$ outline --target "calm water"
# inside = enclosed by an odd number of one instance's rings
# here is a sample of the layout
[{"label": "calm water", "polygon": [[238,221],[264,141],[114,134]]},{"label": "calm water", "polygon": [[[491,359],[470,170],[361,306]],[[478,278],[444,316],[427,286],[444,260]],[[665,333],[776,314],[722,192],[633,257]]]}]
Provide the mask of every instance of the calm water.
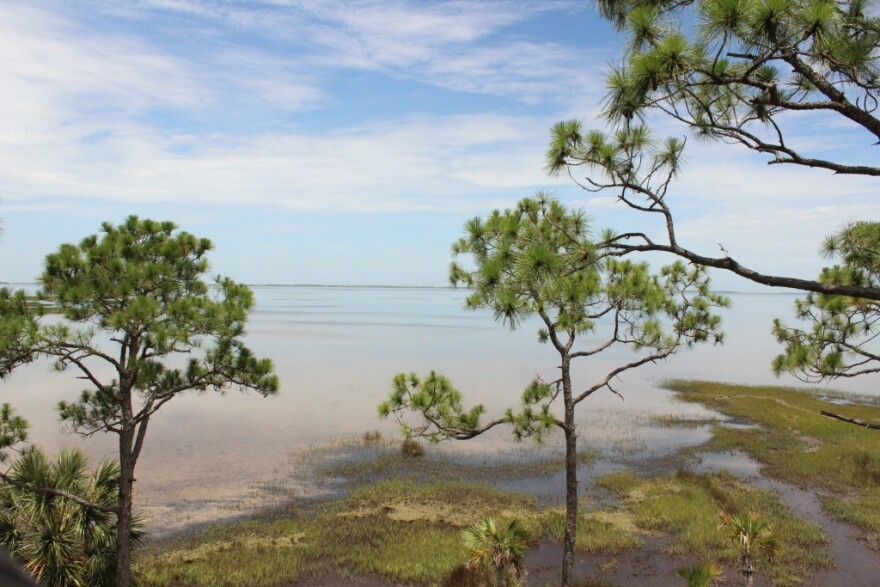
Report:
[{"label": "calm water", "polygon": [[[166,404],[152,422],[137,472],[140,504],[152,515],[151,528],[161,532],[195,522],[232,515],[249,507],[253,488],[284,475],[297,466],[296,451],[308,445],[378,429],[388,436],[396,433],[396,423],[377,419],[376,407],[388,394],[391,378],[400,371],[423,373],[435,368],[451,378],[469,403],[485,403],[490,418],[517,404],[520,391],[537,373],[550,380],[556,376],[555,351],[536,342],[537,323],[527,324],[514,333],[495,323],[489,312],[463,312],[464,291],[445,289],[282,287],[254,287],[259,303],[249,323],[248,344],[257,355],[273,359],[282,383],[280,395],[265,399],[254,393],[190,394]],[[794,295],[733,295],[734,308],[725,312],[726,344],[682,352],[664,364],[649,366],[622,377],[615,385],[625,401],[604,390],[587,400],[580,408],[585,442],[610,451],[622,444],[655,454],[707,439],[707,429],[685,432],[651,425],[650,417],[659,413],[703,417],[707,415],[699,406],[675,403],[657,384],[667,378],[695,378],[757,384],[798,384],[791,378],[774,379],[768,363],[778,348],[769,333],[772,317],[790,317]],[[94,459],[115,454],[112,435],[81,439],[62,430],[53,408],[60,399],[74,400],[80,388],[72,372],[55,374],[46,362],[25,366],[0,385],[3,401],[13,404],[33,425],[32,441],[51,450],[70,445],[82,445]],[[633,354],[626,348],[575,365],[576,382],[584,387]],[[509,436],[501,432],[489,438],[460,444],[459,450],[494,453],[514,448]],[[877,378],[835,383],[835,387],[867,393],[876,388]]]}]

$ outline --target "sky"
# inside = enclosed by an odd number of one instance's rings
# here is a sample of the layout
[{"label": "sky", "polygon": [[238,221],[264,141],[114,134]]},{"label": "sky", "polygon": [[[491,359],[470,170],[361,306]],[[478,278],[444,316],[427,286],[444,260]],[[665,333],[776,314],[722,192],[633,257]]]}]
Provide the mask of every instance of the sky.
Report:
[{"label": "sky", "polygon": [[[96,232],[104,220],[118,225],[129,215],[176,222],[182,229],[213,241],[212,271],[246,283],[445,286],[451,246],[468,218],[512,205],[540,190],[551,192],[568,205],[586,209],[595,226],[660,234],[655,220],[624,209],[611,193],[588,194],[566,178],[549,178],[542,165],[552,123],[577,118],[588,128],[603,128],[601,114],[607,69],[619,59],[622,40],[587,1],[488,1],[108,0],[0,1],[0,282],[31,282],[39,276],[45,255]],[[701,253],[718,256],[720,242],[739,262],[761,271],[811,279],[825,262],[816,254],[823,237],[850,220],[879,217],[874,180],[777,165],[735,146],[690,142],[685,152],[686,166],[666,197],[676,217],[679,241]],[[801,115],[790,120],[791,140],[806,152],[877,161],[869,136],[835,119]],[[762,292],[761,287],[717,271],[714,282],[719,289]],[[654,130],[658,138],[687,132],[659,119]]]}]

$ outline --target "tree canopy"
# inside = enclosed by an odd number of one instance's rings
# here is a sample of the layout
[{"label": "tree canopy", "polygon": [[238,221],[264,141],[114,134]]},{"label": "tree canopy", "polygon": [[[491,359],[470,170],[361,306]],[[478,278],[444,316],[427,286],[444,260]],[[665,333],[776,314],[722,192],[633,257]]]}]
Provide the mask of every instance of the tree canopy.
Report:
[{"label": "tree canopy", "polygon": [[[621,65],[614,68],[607,78],[609,91],[606,114],[613,123],[624,122],[644,117],[646,111],[654,108],[688,125],[698,136],[735,142],[771,156],[771,163],[786,163],[822,168],[845,174],[880,175],[880,167],[806,155],[803,148],[786,139],[786,131],[798,122],[785,114],[796,110],[838,115],[864,131],[869,142],[880,142],[880,122],[875,115],[880,87],[877,46],[880,41],[880,22],[868,0],[710,0],[702,2],[687,0],[599,0],[599,11],[627,35],[628,47]],[[693,30],[690,38],[682,31]]]},{"label": "tree canopy", "polygon": [[[790,327],[778,319],[774,321],[773,332],[779,342],[784,345],[784,351],[774,359],[773,369],[777,374],[787,372],[807,381],[841,377],[851,377],[880,372],[880,350],[877,341],[880,318],[880,301],[811,292],[796,302],[797,317],[810,326],[806,329]],[[856,284],[874,288],[880,287],[880,223],[862,221],[852,223],[826,239],[823,249],[825,256],[839,262],[822,270],[819,280],[823,282]]]},{"label": "tree canopy", "polygon": [[[484,406],[465,409],[462,395],[446,377],[432,371],[427,377],[401,373],[394,378],[389,398],[378,407],[381,416],[393,415],[402,423],[405,434],[426,437],[434,441],[473,438],[497,426],[510,424],[516,438],[533,437],[539,439],[554,429],[565,435],[566,473],[566,527],[563,545],[563,585],[569,585],[572,577],[574,540],[577,515],[577,404],[603,389],[620,394],[611,384],[619,375],[640,366],[665,359],[683,347],[721,340],[720,319],[713,310],[728,304],[727,298],[709,292],[709,280],[703,267],[675,262],[653,275],[646,263],[598,255],[584,212],[567,208],[555,200],[543,195],[520,201],[515,208],[493,212],[485,219],[477,217],[465,223],[465,236],[453,245],[453,255],[469,257],[468,267],[455,261],[450,268],[450,282],[470,288],[465,308],[488,308],[497,321],[516,329],[529,317],[540,318],[539,340],[552,346],[560,360],[560,376],[547,381],[539,377],[529,383],[522,393],[520,409],[508,409],[503,417],[483,422]],[[571,374],[572,362],[596,356],[616,345],[631,346],[635,357],[611,370],[583,389],[575,389]]]},{"label": "tree canopy", "polygon": [[[830,237],[823,252],[840,263],[824,269],[817,280],[759,272],[734,257],[719,243],[721,256],[697,252],[677,239],[673,194],[687,139],[679,136],[657,141],[649,127],[660,116],[682,123],[698,141],[721,141],[768,155],[768,163],[792,165],[850,175],[879,176],[880,170],[869,153],[880,137],[878,116],[880,21],[871,0],[598,0],[599,12],[626,35],[627,42],[620,60],[608,73],[604,119],[610,130],[587,130],[575,119],[554,125],[546,160],[550,174],[566,173],[581,187],[592,192],[612,191],[628,208],[657,217],[664,229],[662,236],[635,231],[610,235],[597,245],[605,255],[623,257],[631,253],[653,251],[670,253],[701,265],[726,270],[757,283],[809,292],[796,305],[798,318],[808,323],[805,328],[790,327],[777,320],[773,332],[785,350],[773,362],[774,373],[791,373],[807,381],[877,372],[876,325],[880,294],[872,255],[877,255],[876,222],[859,218]],[[798,132],[805,117],[841,125],[862,137],[868,149],[861,152],[822,149]]]},{"label": "tree canopy", "polygon": [[[59,402],[60,415],[76,431],[87,436],[100,431],[115,433],[119,440],[118,503],[109,508],[116,515],[118,536],[116,585],[127,586],[130,580],[130,540],[132,524],[132,496],[135,466],[144,444],[149,423],[156,411],[183,391],[223,391],[231,387],[254,390],[263,395],[272,395],[279,389],[270,360],[256,358],[244,343],[245,323],[254,301],[251,289],[221,276],[205,283],[211,242],[177,230],[173,222],[157,222],[132,216],[119,226],[103,223],[100,233],[87,237],[78,244],[65,244],[46,258],[39,297],[59,310],[65,320],[43,323],[22,292],[0,292],[0,331],[7,336],[0,345],[0,375],[39,356],[54,359],[57,371],[73,369],[86,386],[77,400]],[[11,441],[20,428],[9,422],[5,423]],[[108,509],[106,505],[93,503],[91,507]],[[188,357],[181,367],[179,357]]]},{"label": "tree canopy", "polygon": [[761,284],[880,301],[880,289],[866,285],[759,273],[722,251],[721,257],[698,253],[678,241],[669,189],[678,173],[685,142],[681,137],[655,141],[648,130],[651,113],[663,114],[686,125],[698,139],[727,141],[770,156],[770,164],[788,164],[825,169],[839,174],[880,175],[880,167],[859,160],[850,161],[811,152],[811,145],[798,144],[791,131],[799,122],[793,114],[834,117],[863,132],[868,146],[880,140],[880,120],[875,116],[878,104],[878,46],[880,23],[867,0],[708,0],[700,3],[689,0],[599,0],[599,11],[627,35],[625,54],[607,76],[606,121],[614,128],[610,137],[598,130],[586,132],[577,120],[562,122],[553,127],[546,165],[551,173],[567,173],[585,189],[615,191],[622,203],[638,211],[657,214],[665,226],[664,238],[658,239],[641,232],[623,232],[604,244],[620,255],[638,251],[664,251],[706,266],[724,269]]}]

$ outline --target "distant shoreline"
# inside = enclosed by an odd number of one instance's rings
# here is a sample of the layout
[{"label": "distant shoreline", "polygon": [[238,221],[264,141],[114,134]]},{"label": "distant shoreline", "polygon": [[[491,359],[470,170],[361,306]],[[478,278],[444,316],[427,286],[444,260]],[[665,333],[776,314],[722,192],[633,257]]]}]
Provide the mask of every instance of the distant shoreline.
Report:
[{"label": "distant shoreline", "polygon": [[[362,284],[322,284],[296,283],[292,284],[282,283],[246,283],[247,287],[260,288],[311,288],[334,289],[394,289],[417,290],[446,290],[467,289],[451,286],[411,285],[400,285],[380,284],[376,285]],[[801,295],[803,292],[797,290],[775,291],[754,292],[727,290],[713,290],[713,293],[728,295],[763,296],[786,296]],[[12,282],[0,281],[0,286],[17,286],[36,287],[40,285],[36,282]]]}]

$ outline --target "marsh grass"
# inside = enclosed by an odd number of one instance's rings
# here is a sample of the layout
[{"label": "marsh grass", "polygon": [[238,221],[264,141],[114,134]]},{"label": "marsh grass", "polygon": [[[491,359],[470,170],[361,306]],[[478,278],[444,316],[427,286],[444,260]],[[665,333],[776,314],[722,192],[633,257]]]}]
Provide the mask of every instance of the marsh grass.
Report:
[{"label": "marsh grass", "polygon": [[[425,483],[439,481],[467,481],[489,483],[502,480],[552,476],[563,469],[565,464],[563,456],[548,456],[542,452],[531,453],[527,452],[501,456],[477,456],[449,451],[429,450],[423,458],[413,458],[399,441],[377,441],[366,445],[345,445],[327,448],[323,453],[315,454],[310,465],[301,468],[314,479],[321,480],[341,479],[351,486],[369,485],[384,480],[398,478],[410,478]],[[589,466],[596,461],[597,455],[593,452],[582,448],[578,454],[578,465]]]},{"label": "marsh grass", "polygon": [[683,416],[672,414],[660,414],[651,416],[650,423],[656,426],[671,428],[696,428],[719,423],[718,418],[698,418]]},{"label": "marsh grass", "polygon": [[749,486],[728,474],[699,475],[680,470],[677,474],[646,478],[642,478],[630,472],[618,472],[599,477],[597,486],[609,491],[622,501],[622,507],[634,517],[635,524],[644,531],[661,533],[671,536],[670,554],[678,556],[693,556],[700,560],[722,561],[731,568],[737,564],[737,552],[718,530],[718,514],[722,511],[737,513],[755,511],[771,522],[782,546],[781,552],[772,564],[762,560],[757,562],[757,569],[778,586],[802,585],[818,570],[833,565],[827,550],[828,540],[817,526],[794,517],[774,493]]},{"label": "marsh grass", "polygon": [[[580,513],[578,521],[575,544],[575,549],[580,552],[617,554],[638,548],[642,543],[631,515],[614,512],[601,511]],[[531,520],[532,526],[538,532],[557,542],[562,542],[565,528],[565,513],[563,508],[553,508],[540,514]]]},{"label": "marsh grass", "polygon": [[423,444],[409,437],[405,437],[401,444],[400,452],[403,457],[410,458],[422,458],[427,454]]},{"label": "marsh grass", "polygon": [[[559,507],[540,508],[535,497],[497,491],[483,483],[554,475],[564,467],[563,455],[552,446],[515,445],[511,452],[476,454],[431,444],[424,458],[404,457],[400,441],[372,433],[291,455],[291,468],[299,472],[279,476],[277,489],[290,499],[290,485],[308,482],[342,488],[334,501],[316,502],[299,498],[253,520],[213,526],[198,534],[151,545],[137,565],[146,586],[275,586],[328,572],[353,580],[373,574],[391,582],[421,585],[465,585],[479,581],[462,570],[468,556],[461,540],[461,530],[484,516],[493,516],[502,523],[518,518],[536,539],[562,540],[564,515]],[[697,475],[682,471],[676,474],[644,478],[624,471],[600,477],[595,485],[615,499],[583,499],[576,545],[579,552],[616,554],[641,547],[644,536],[667,536],[671,555],[736,564],[736,552],[717,530],[718,512],[756,512],[771,520],[784,548],[772,566],[761,560],[757,568],[779,586],[803,584],[812,573],[831,564],[827,552],[827,540],[815,526],[794,518],[772,493],[755,489],[727,474]],[[804,485],[818,485],[838,491],[823,501],[841,519],[880,528],[880,461],[876,434],[818,416],[822,408],[865,419],[880,419],[880,408],[863,404],[856,407],[829,403],[826,398],[784,390],[672,382],[682,401],[697,402],[731,416],[759,423],[761,427],[744,431],[717,425],[715,444],[721,448],[740,448],[773,468],[772,475]],[[631,430],[618,431],[609,444],[585,442],[579,451],[579,465],[590,465],[595,459],[631,454],[642,438]],[[624,423],[635,429],[637,423],[666,427],[693,427],[715,423],[699,414],[694,419],[660,416]],[[595,512],[596,504],[613,504]],[[857,440],[842,438],[854,433]]]},{"label": "marsh grass", "polygon": [[[211,526],[202,533],[153,545],[144,552],[137,567],[145,586],[273,586],[320,573],[329,566],[342,577],[378,575],[391,581],[430,585],[450,583],[469,555],[461,540],[461,531],[483,516],[492,516],[503,523],[518,518],[535,540],[543,536],[553,540],[562,539],[564,516],[561,509],[537,509],[535,497],[495,490],[488,486],[462,482],[423,483],[410,479],[398,479],[355,489],[348,498],[319,504],[310,510],[290,507],[278,511],[275,517]],[[593,512],[582,515],[577,541],[578,551],[616,553],[639,546],[636,526],[613,512]]]},{"label": "marsh grass", "polygon": [[743,418],[761,425],[758,429],[746,430],[716,426],[713,443],[722,449],[740,449],[764,465],[763,472],[781,480],[804,487],[818,487],[834,493],[823,501],[828,511],[837,518],[874,532],[880,531],[880,432],[838,421],[821,415],[824,410],[867,421],[880,421],[880,407],[862,396],[855,396],[855,403],[832,403],[828,398],[829,394],[837,400],[851,395],[824,391],[820,393],[793,388],[740,386],[696,381],[671,381],[665,386],[677,392],[681,400],[700,403],[734,418]]},{"label": "marsh grass", "polygon": [[862,490],[856,497],[843,495],[826,496],[822,498],[823,507],[835,517],[843,521],[857,525],[867,529],[871,529],[874,539],[867,539],[867,545],[874,550],[880,550],[880,541],[876,539],[880,526],[880,486]]},{"label": "marsh grass", "polygon": [[[368,431],[361,435],[339,438],[294,449],[288,453],[286,463],[271,481],[255,486],[247,503],[239,509],[252,512],[262,506],[277,506],[292,495],[302,497],[341,497],[347,494],[349,488],[376,483],[390,478],[411,477],[423,482],[453,480],[493,483],[500,481],[551,477],[564,469],[564,449],[561,436],[551,434],[541,443],[511,441],[503,432],[486,443],[453,443],[423,444],[425,458],[406,458],[418,450],[408,450],[412,444],[397,436],[383,436],[379,431]],[[595,410],[577,424],[583,432],[579,438],[578,465],[586,468],[598,461],[629,459],[636,456],[657,456],[644,437],[646,427],[668,427],[672,417],[664,424],[654,423],[650,414],[623,414],[610,410]]]},{"label": "marsh grass", "polygon": [[376,430],[371,432],[365,432],[362,437],[363,443],[367,445],[376,443],[382,440],[382,436],[380,431]]}]

